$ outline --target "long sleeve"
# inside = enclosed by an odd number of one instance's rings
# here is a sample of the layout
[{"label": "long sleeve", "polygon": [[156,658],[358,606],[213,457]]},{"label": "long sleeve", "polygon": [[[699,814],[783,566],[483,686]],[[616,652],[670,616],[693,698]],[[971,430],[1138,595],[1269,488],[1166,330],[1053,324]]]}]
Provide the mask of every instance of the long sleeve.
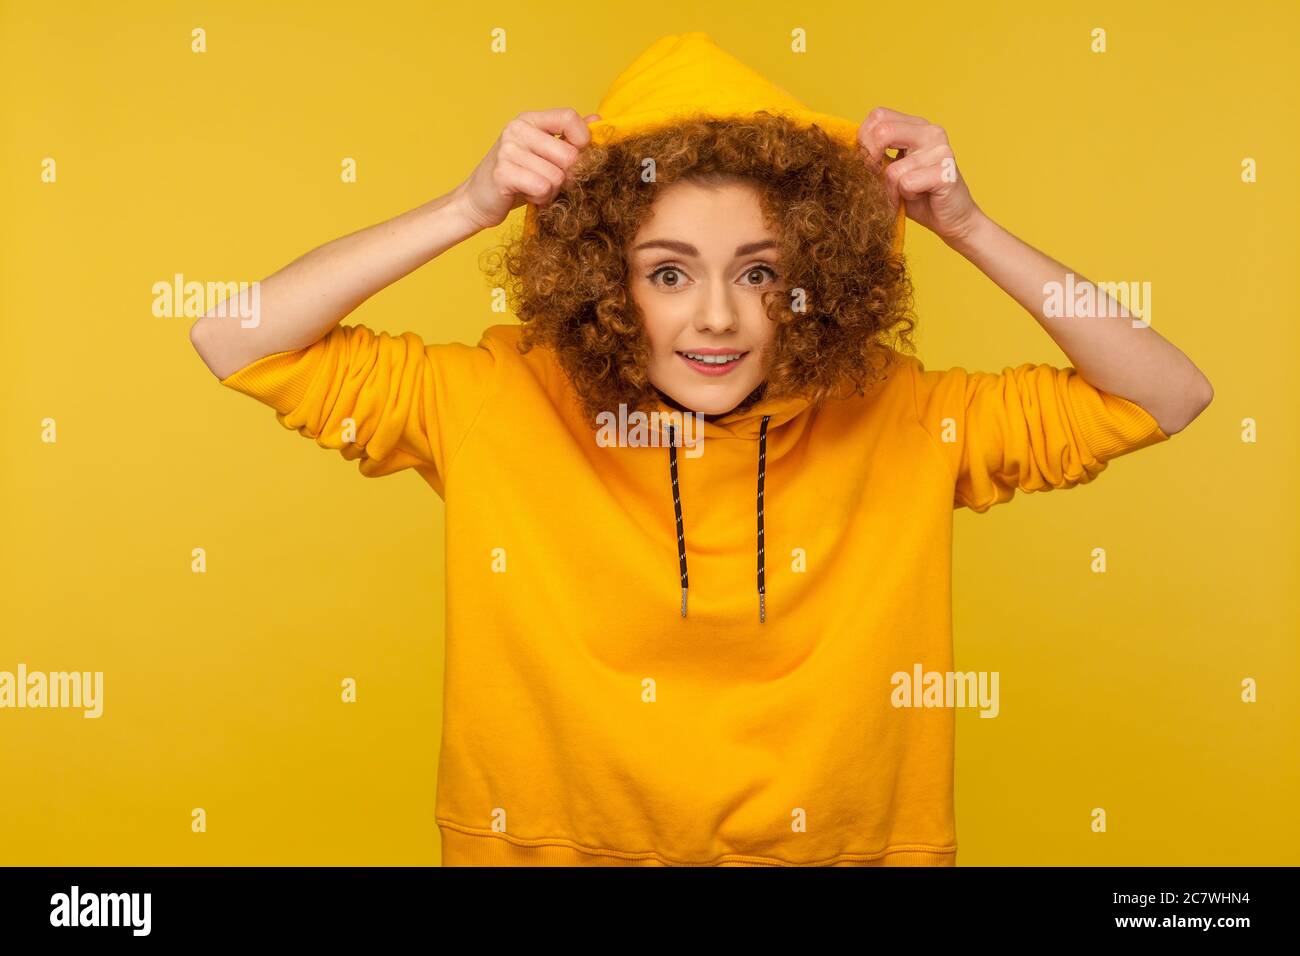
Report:
[{"label": "long sleeve", "polygon": [[496,360],[486,337],[476,348],[459,343],[427,345],[411,331],[395,336],[360,325],[339,325],[311,346],[264,356],[220,382],[273,408],[279,423],[359,464],[361,475],[379,478],[412,467],[442,496],[448,467],[488,396]]},{"label": "long sleeve", "polygon": [[918,420],[946,456],[954,477],[954,507],[966,507],[981,513],[1012,498],[1017,490],[1027,492],[1069,488],[1094,480],[1114,458],[1169,438],[1145,409],[1131,401],[1095,388],[1072,367],[1025,364],[995,374],[957,368],[928,372],[918,360],[911,360]]}]

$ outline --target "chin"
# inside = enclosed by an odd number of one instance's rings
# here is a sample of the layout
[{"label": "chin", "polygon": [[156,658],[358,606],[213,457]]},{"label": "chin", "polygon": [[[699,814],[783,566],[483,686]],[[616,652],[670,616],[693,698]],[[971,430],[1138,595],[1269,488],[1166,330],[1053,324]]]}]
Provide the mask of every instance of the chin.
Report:
[{"label": "chin", "polygon": [[751,393],[758,383],[729,383],[726,389],[713,389],[696,387],[688,388],[676,388],[669,392],[665,389],[660,389],[667,394],[679,405],[693,412],[712,416],[728,413],[741,404]]},{"label": "chin", "polygon": [[694,412],[710,416],[720,415],[730,411],[738,405],[741,399],[739,398],[733,400],[729,398],[721,399],[714,395],[709,401],[704,399],[682,402],[680,403]]}]

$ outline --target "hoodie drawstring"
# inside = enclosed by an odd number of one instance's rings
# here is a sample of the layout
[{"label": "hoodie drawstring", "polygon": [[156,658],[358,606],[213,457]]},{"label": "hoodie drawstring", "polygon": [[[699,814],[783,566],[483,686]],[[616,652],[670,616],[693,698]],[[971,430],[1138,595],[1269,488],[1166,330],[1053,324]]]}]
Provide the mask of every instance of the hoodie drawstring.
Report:
[{"label": "hoodie drawstring", "polygon": [[[759,623],[765,623],[764,488],[765,480],[766,438],[770,414],[762,417],[759,441],[757,497],[757,587],[759,598]],[[668,425],[670,474],[676,525],[680,578],[682,594],[681,616],[685,617],[687,612],[688,574],[678,476],[675,433],[674,426]]]},{"label": "hoodie drawstring", "polygon": [[765,568],[764,545],[764,488],[767,426],[770,416],[764,416],[762,420],[759,443],[758,477],[757,490],[757,587],[759,595],[759,615],[760,623],[765,622]]},{"label": "hoodie drawstring", "polygon": [[687,611],[688,576],[684,540],[684,535],[678,478],[675,432],[673,426],[669,424],[669,439],[670,473],[676,522],[676,526],[682,600],[681,607],[681,616],[685,618]]}]

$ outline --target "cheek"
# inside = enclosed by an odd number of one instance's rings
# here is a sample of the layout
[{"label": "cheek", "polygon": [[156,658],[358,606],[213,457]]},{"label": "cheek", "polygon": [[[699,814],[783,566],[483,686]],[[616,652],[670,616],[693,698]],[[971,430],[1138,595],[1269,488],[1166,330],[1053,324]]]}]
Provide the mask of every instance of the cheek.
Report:
[{"label": "cheek", "polygon": [[776,326],[767,316],[764,311],[757,321],[756,336],[756,340],[761,350],[766,351],[770,349],[774,342],[776,337]]},{"label": "cheek", "polygon": [[664,350],[667,339],[660,323],[656,322],[653,315],[643,312],[643,326],[645,330],[646,337],[653,355],[657,356]]},{"label": "cheek", "polygon": [[675,325],[670,310],[644,297],[633,293],[632,298],[637,307],[640,319],[651,348],[656,354],[670,348],[675,336]]}]

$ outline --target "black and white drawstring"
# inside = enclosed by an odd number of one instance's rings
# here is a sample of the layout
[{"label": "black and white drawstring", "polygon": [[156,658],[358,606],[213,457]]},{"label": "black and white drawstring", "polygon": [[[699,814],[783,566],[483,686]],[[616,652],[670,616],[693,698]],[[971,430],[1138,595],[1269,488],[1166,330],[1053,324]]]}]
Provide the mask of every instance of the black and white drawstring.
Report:
[{"label": "black and white drawstring", "polygon": [[688,577],[678,476],[675,433],[674,427],[669,424],[669,439],[670,473],[675,514],[681,588],[681,616],[686,617],[687,605]]},{"label": "black and white drawstring", "polygon": [[[759,597],[759,623],[765,623],[764,488],[765,478],[766,438],[770,414],[762,417],[759,441],[757,501],[757,586]],[[675,515],[682,599],[680,616],[685,617],[687,613],[688,576],[678,474],[675,433],[674,427],[669,424],[669,463]]]}]

